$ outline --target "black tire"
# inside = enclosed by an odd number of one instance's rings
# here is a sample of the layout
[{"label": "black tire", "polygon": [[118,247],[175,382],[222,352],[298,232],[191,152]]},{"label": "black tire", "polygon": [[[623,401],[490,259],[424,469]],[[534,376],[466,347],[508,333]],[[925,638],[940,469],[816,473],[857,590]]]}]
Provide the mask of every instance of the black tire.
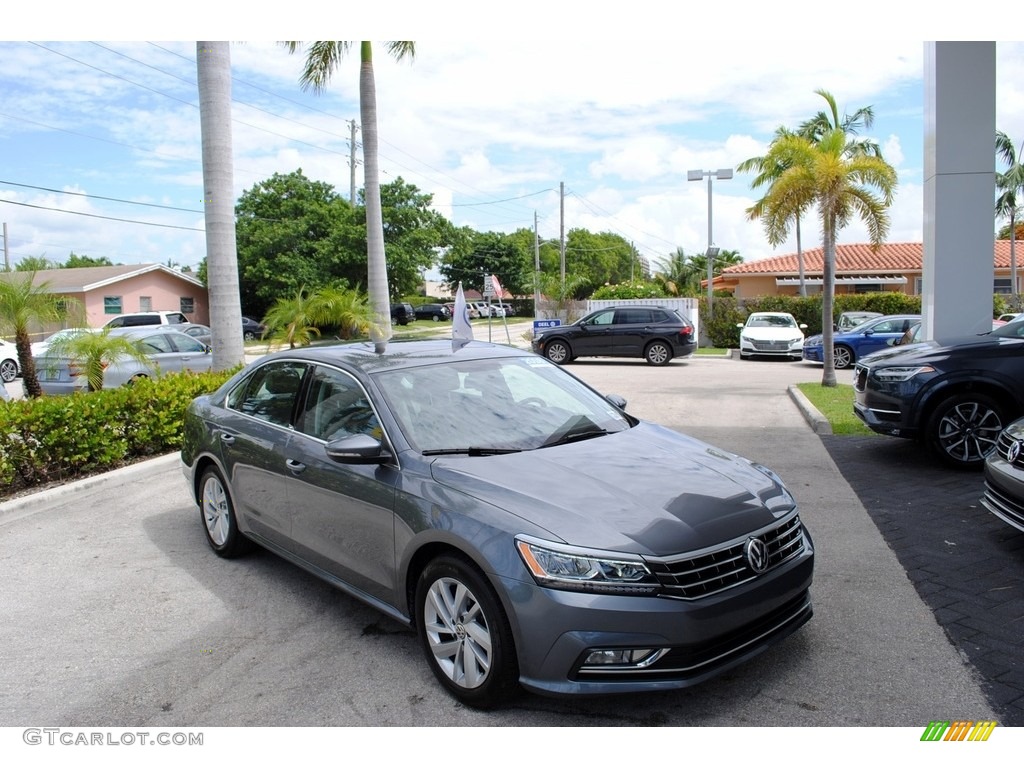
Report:
[{"label": "black tire", "polygon": [[856,361],[856,354],[851,348],[844,345],[835,345],[833,350],[834,360],[834,367],[837,369],[846,369],[852,367]]},{"label": "black tire", "polygon": [[13,359],[6,359],[0,362],[0,378],[5,383],[13,382],[17,378],[18,370],[17,362]]},{"label": "black tire", "polygon": [[255,340],[256,336],[253,332],[249,331],[249,332],[244,332],[243,337],[245,341],[250,341]]},{"label": "black tire", "polygon": [[672,351],[670,346],[664,342],[660,341],[654,341],[649,344],[644,352],[645,359],[650,365],[659,366],[666,365],[672,358]]},{"label": "black tire", "polygon": [[244,555],[253,549],[253,542],[247,538],[239,531],[231,497],[226,484],[218,470],[209,466],[203,473],[200,483],[200,493],[198,501],[203,528],[209,545],[218,556],[229,559]]},{"label": "black tire", "polygon": [[998,437],[1007,422],[1003,407],[995,400],[984,394],[968,392],[951,396],[940,403],[930,416],[925,437],[930,447],[947,465],[964,469],[977,469],[983,466],[986,456],[995,448]]},{"label": "black tire", "polygon": [[572,357],[571,350],[566,342],[559,339],[547,343],[544,349],[545,356],[551,361],[557,364],[562,365],[572,361]]},{"label": "black tire", "polygon": [[491,585],[477,568],[460,555],[443,555],[431,561],[421,574],[416,587],[415,606],[417,630],[428,663],[440,683],[456,698],[467,705],[481,709],[491,708],[514,695],[518,688],[518,665],[509,621]]}]

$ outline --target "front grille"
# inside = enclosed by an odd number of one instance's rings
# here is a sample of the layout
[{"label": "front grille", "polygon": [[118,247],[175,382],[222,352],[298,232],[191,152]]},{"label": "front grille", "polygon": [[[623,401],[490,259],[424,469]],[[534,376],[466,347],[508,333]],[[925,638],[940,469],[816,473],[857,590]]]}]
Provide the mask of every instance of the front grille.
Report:
[{"label": "front grille", "polygon": [[768,528],[713,549],[661,559],[648,559],[648,563],[662,586],[661,596],[690,600],[702,598],[734,587],[756,578],[757,574],[749,565],[743,551],[746,543],[750,538],[759,538],[767,545],[768,557],[766,573],[800,555],[806,548],[800,517],[794,512],[790,517]]},{"label": "front grille", "polygon": [[756,351],[771,352],[784,352],[789,350],[791,343],[790,341],[771,341],[753,340],[752,345]]},{"label": "front grille", "polygon": [[1024,505],[1004,493],[990,482],[986,481],[984,494],[981,500],[983,505],[992,513],[1012,526],[1024,532]]},{"label": "front grille", "polygon": [[[1009,462],[1011,449],[1018,440],[1012,437],[1004,430],[998,438],[996,449],[1000,457]],[[1024,468],[1024,447],[1018,449],[1016,460],[1011,463],[1015,466]]]}]

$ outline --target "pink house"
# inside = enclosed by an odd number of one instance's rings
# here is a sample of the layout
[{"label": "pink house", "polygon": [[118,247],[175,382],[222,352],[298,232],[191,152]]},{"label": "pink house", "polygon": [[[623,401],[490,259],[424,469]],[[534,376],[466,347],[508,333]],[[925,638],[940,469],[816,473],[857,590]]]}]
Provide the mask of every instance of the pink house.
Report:
[{"label": "pink house", "polygon": [[[207,288],[194,276],[157,264],[134,264],[110,266],[43,270],[35,273],[35,284],[47,283],[50,292],[75,299],[85,314],[84,323],[91,327],[101,327],[114,315],[143,311],[174,310],[182,312],[192,322],[209,325],[209,304]],[[0,279],[24,279],[25,273],[0,273]],[[73,325],[82,321],[72,318],[64,325]],[[45,333],[56,329],[38,329]]]}]

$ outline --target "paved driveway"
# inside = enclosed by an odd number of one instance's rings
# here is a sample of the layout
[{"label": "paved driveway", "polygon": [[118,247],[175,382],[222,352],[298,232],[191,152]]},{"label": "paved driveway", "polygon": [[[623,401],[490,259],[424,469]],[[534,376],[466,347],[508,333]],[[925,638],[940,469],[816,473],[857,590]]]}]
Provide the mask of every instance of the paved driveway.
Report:
[{"label": "paved driveway", "polygon": [[99,482],[0,506],[0,556],[6,583],[0,594],[0,644],[7,662],[0,667],[0,725],[38,724],[159,726],[214,725],[565,725],[902,726],[921,728],[934,719],[998,719],[982,690],[980,678],[950,642],[831,457],[785,394],[792,380],[817,380],[821,370],[802,364],[694,358],[657,369],[641,362],[596,360],[574,364],[569,370],[603,391],[625,395],[631,412],[691,433],[774,467],[793,489],[816,544],[815,618],[786,642],[722,678],[692,690],[656,695],[559,700],[524,695],[501,712],[479,713],[460,706],[442,692],[426,666],[413,633],[268,553],[226,563],[209,552],[174,456],[114,474]]}]

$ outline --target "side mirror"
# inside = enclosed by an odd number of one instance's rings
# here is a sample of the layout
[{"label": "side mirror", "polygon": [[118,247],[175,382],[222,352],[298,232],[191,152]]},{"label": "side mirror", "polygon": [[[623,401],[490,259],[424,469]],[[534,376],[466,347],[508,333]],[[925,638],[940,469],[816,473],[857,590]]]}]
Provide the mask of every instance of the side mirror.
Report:
[{"label": "side mirror", "polygon": [[743,328],[745,324],[741,323],[736,323],[736,327],[739,328]]},{"label": "side mirror", "polygon": [[809,327],[808,326],[806,323],[800,323],[799,326],[800,329],[805,330]]},{"label": "side mirror", "polygon": [[391,453],[385,449],[380,441],[366,434],[356,434],[344,437],[328,443],[325,447],[325,451],[329,458],[341,464],[380,464],[391,460]]},{"label": "side mirror", "polygon": [[609,394],[604,397],[612,405],[620,410],[625,410],[627,403],[626,399],[621,396],[614,394]]}]

